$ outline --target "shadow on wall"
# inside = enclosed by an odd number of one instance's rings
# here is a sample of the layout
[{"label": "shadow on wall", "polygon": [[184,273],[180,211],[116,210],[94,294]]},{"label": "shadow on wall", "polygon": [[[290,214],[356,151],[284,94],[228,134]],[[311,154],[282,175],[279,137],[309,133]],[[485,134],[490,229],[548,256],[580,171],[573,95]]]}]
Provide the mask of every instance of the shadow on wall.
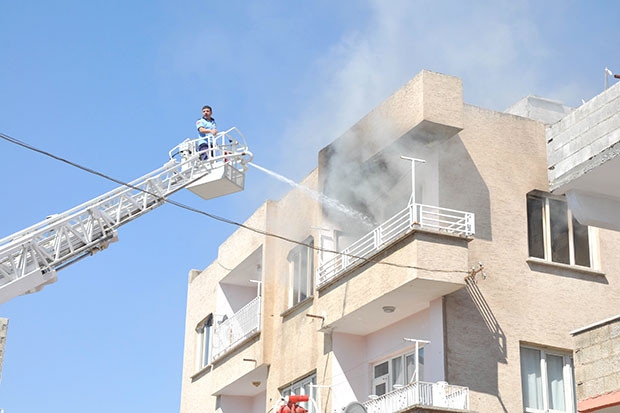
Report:
[{"label": "shadow on wall", "polygon": [[506,364],[507,360],[506,337],[502,329],[481,292],[474,278],[470,277],[466,279],[467,290],[471,297],[471,298],[483,319],[487,328],[490,333],[496,349],[496,354],[500,357],[496,360]]},{"label": "shadow on wall", "polygon": [[573,269],[573,271],[567,271],[565,267],[551,265],[548,263],[541,260],[539,261],[530,260],[528,263],[530,270],[536,272],[550,274],[559,277],[563,277],[595,283],[608,285],[609,281],[606,275],[604,277],[599,273],[585,271],[581,271]]},{"label": "shadow on wall", "polygon": [[455,135],[446,142],[442,147],[439,163],[440,172],[439,177],[439,200],[440,206],[475,213],[475,238],[491,241],[492,237],[490,210],[490,199],[488,187],[479,172],[474,162],[470,156],[459,135]]},{"label": "shadow on wall", "polygon": [[473,391],[496,396],[504,411],[506,411],[498,387],[498,363],[507,363],[507,346],[505,333],[493,313],[474,280],[467,280],[466,288],[446,296],[446,327],[447,357],[449,361],[447,368],[447,382],[457,385],[467,386]]},{"label": "shadow on wall", "polygon": [[465,281],[467,285],[467,291],[481,316],[489,332],[489,355],[495,354],[495,357],[489,357],[489,364],[494,364],[496,381],[493,389],[490,393],[496,396],[504,412],[508,412],[504,403],[497,384],[497,363],[507,364],[508,352],[506,346],[506,335],[502,329],[481,292],[474,277],[468,277]]}]

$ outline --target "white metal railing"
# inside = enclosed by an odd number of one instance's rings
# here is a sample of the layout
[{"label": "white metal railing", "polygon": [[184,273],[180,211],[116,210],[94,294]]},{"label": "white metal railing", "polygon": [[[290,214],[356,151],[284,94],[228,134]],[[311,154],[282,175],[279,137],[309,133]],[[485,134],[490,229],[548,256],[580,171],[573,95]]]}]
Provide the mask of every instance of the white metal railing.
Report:
[{"label": "white metal railing", "polygon": [[260,323],[261,297],[257,296],[232,316],[224,321],[213,329],[211,360],[214,360],[233,349],[245,339],[260,330]]},{"label": "white metal railing", "polygon": [[406,234],[416,229],[432,230],[462,236],[469,236],[475,234],[475,217],[473,213],[419,204],[409,204],[408,206],[342,251],[333,258],[323,263],[316,269],[316,280],[317,288],[322,286],[363,259],[372,255],[399,239]]},{"label": "white metal railing", "polygon": [[393,413],[418,405],[456,409],[465,410],[469,410],[469,388],[460,386],[449,385],[445,382],[430,383],[424,382],[415,382],[406,386],[365,402],[363,404],[366,408],[368,413]]}]

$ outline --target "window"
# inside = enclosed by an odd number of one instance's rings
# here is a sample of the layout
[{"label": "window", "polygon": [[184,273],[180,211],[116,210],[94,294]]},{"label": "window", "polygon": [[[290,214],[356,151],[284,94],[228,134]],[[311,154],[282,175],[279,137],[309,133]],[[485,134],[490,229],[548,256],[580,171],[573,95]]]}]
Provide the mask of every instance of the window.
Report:
[{"label": "window", "polygon": [[572,215],[564,198],[560,197],[553,197],[537,191],[527,195],[528,230],[529,256],[549,261],[571,265],[577,265],[587,267],[593,267],[592,252],[590,245],[591,236],[589,227],[580,224]]},{"label": "window", "polygon": [[209,354],[210,347],[211,343],[211,330],[213,323],[213,314],[209,314],[204,320],[199,323],[196,329],[197,335],[197,342],[196,351],[197,369],[199,370],[203,368],[208,365],[210,361]]},{"label": "window", "polygon": [[316,386],[316,374],[307,377],[296,382],[291,385],[281,389],[281,396],[283,397],[291,395],[310,395],[310,402],[298,403],[298,405],[308,410],[309,413],[316,413],[315,404],[318,404],[316,397],[316,388],[313,386]]},{"label": "window", "polygon": [[306,245],[300,245],[291,250],[288,257],[289,263],[289,276],[290,280],[289,307],[295,306],[313,294],[314,254],[314,242],[311,236],[302,243]]},{"label": "window", "polygon": [[418,354],[419,373],[417,379],[415,377],[415,352],[407,353],[400,355],[376,364],[373,367],[373,394],[379,396],[383,395],[401,386],[405,386],[414,381],[422,381],[424,376],[424,348],[420,348]]},{"label": "window", "polygon": [[557,412],[576,413],[576,405],[572,357],[568,354],[527,347],[520,347],[523,402],[525,412]]}]

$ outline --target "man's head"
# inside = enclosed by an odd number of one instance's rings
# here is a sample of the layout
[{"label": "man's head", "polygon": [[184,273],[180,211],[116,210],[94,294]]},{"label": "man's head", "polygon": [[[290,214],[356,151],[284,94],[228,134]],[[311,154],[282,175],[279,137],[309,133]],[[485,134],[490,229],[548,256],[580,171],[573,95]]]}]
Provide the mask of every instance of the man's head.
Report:
[{"label": "man's head", "polygon": [[203,105],[202,111],[203,117],[207,119],[211,118],[212,113],[212,109],[210,106],[206,105],[204,107]]}]

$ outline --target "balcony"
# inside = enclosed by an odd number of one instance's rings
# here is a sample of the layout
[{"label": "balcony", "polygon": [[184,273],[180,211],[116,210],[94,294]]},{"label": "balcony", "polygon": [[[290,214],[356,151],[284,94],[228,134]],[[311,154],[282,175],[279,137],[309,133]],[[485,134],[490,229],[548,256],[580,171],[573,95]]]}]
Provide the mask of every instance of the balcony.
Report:
[{"label": "balcony", "polygon": [[473,213],[419,204],[409,204],[408,206],[342,251],[332,259],[325,262],[316,269],[316,279],[317,289],[327,285],[345,272],[363,263],[365,258],[369,258],[389,246],[394,244],[413,231],[421,229],[463,237],[469,237],[475,233],[475,219]]},{"label": "balcony", "polygon": [[215,361],[236,348],[260,331],[261,296],[257,296],[232,316],[223,321],[213,329],[212,344],[212,355],[211,362]]},{"label": "balcony", "polygon": [[458,410],[469,411],[469,388],[460,386],[449,385],[445,382],[430,383],[424,382],[415,382],[406,386],[365,402],[363,404],[368,413],[380,413],[413,412],[417,411],[417,408],[430,407],[437,409],[447,408],[450,411]]}]

